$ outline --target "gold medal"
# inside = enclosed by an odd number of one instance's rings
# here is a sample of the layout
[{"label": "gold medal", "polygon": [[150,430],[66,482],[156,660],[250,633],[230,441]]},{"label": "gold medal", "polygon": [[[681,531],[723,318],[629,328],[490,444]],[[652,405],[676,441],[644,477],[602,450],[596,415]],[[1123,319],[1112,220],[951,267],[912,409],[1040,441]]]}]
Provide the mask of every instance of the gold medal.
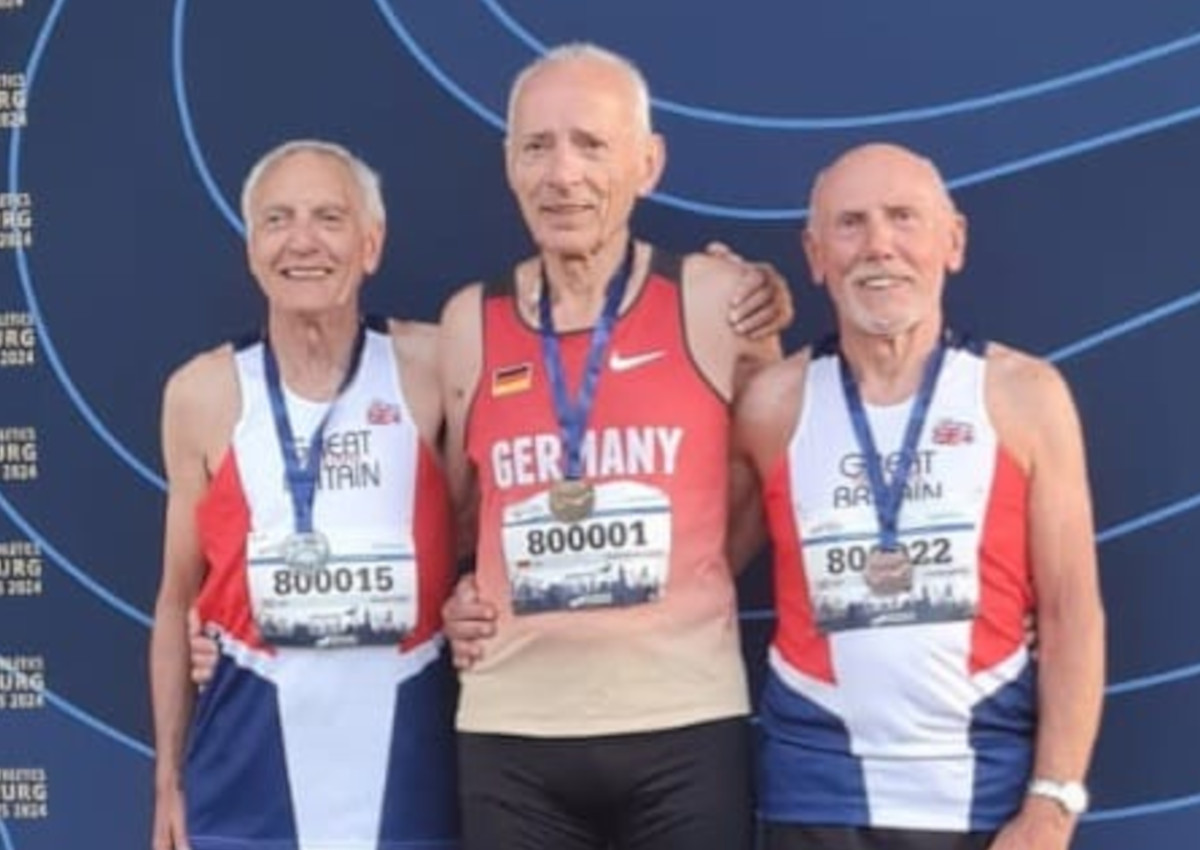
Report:
[{"label": "gold medal", "polygon": [[561,522],[572,523],[577,522],[589,516],[593,511],[595,499],[595,492],[592,484],[580,479],[563,479],[552,483],[549,494],[549,504],[552,515]]},{"label": "gold medal", "polygon": [[891,596],[910,591],[913,583],[913,565],[904,549],[888,549],[876,548],[867,557],[864,574],[865,581],[872,592],[881,596]]}]

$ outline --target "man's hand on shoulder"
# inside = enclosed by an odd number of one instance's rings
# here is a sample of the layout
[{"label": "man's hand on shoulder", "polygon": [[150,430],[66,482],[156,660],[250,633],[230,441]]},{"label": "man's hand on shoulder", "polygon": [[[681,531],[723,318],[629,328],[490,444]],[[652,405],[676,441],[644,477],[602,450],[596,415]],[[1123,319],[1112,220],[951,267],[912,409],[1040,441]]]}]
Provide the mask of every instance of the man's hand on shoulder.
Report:
[{"label": "man's hand on shoulder", "polygon": [[791,325],[794,319],[794,306],[792,294],[787,279],[770,263],[748,261],[722,242],[710,242],[704,250],[707,255],[724,259],[738,267],[739,278],[729,305],[729,323],[736,333],[754,339],[760,339],[777,334]]}]

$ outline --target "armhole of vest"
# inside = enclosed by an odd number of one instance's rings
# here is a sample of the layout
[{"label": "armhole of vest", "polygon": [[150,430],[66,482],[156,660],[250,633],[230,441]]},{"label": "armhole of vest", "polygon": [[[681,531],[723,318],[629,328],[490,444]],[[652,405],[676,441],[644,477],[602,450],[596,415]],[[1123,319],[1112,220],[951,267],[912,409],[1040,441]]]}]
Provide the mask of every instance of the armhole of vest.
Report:
[{"label": "armhole of vest", "polygon": [[829,358],[836,356],[836,335],[828,335],[813,345],[805,369],[804,382],[794,429],[785,447],[784,457],[790,458],[793,446],[805,433],[810,416],[815,414],[813,399],[815,398],[818,389],[814,379],[820,371],[818,366]]},{"label": "armhole of vest", "polygon": [[678,322],[680,334],[680,344],[696,377],[723,407],[731,411],[733,398],[726,399],[700,366],[694,354],[688,327],[686,311],[686,300],[687,296],[683,280],[684,257],[655,248],[651,261],[651,272],[676,286],[677,296]]},{"label": "armhole of vest", "polygon": [[264,344],[264,332],[260,329],[243,333],[231,340],[234,378],[237,389],[239,410],[229,436],[229,444],[220,459],[208,483],[210,487],[220,474],[222,469],[234,455],[234,447],[240,435],[243,424],[251,408],[250,390],[246,383],[241,363],[242,355],[248,352],[256,346]]}]

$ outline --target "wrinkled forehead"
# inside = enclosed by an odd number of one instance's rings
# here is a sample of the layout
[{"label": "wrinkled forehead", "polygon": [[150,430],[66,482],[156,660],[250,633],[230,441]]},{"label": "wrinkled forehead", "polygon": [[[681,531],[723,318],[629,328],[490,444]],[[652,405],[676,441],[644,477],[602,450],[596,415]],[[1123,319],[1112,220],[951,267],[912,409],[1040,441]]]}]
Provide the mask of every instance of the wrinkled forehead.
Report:
[{"label": "wrinkled forehead", "polygon": [[536,133],[569,125],[598,130],[630,130],[636,126],[636,87],[630,79],[616,67],[595,60],[577,59],[550,63],[534,72],[524,83],[514,102],[510,135]]},{"label": "wrinkled forehead", "polygon": [[351,171],[346,164],[331,154],[306,150],[292,153],[271,164],[252,193],[250,201],[252,207],[259,208],[269,205],[300,203],[336,203],[353,208],[360,206]]},{"label": "wrinkled forehead", "polygon": [[867,210],[872,208],[902,206],[934,210],[951,211],[953,204],[936,169],[926,160],[914,156],[879,152],[842,158],[820,174],[815,184],[811,200],[813,215],[825,215],[854,210]]}]

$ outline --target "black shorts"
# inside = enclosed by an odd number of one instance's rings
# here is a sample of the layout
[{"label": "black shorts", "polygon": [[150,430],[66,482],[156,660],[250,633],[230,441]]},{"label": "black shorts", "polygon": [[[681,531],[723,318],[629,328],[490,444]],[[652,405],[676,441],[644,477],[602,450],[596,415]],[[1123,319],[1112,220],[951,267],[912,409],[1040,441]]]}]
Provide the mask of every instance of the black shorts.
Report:
[{"label": "black shorts", "polygon": [[749,731],[744,717],[674,729],[647,733],[581,738],[537,738],[465,733],[459,735],[460,795],[464,850],[748,850],[754,846]]},{"label": "black shorts", "polygon": [[778,823],[767,823],[764,828],[765,839],[764,850],[987,850],[996,834],[989,832],[968,832],[964,833],[887,828],[810,826]]}]

